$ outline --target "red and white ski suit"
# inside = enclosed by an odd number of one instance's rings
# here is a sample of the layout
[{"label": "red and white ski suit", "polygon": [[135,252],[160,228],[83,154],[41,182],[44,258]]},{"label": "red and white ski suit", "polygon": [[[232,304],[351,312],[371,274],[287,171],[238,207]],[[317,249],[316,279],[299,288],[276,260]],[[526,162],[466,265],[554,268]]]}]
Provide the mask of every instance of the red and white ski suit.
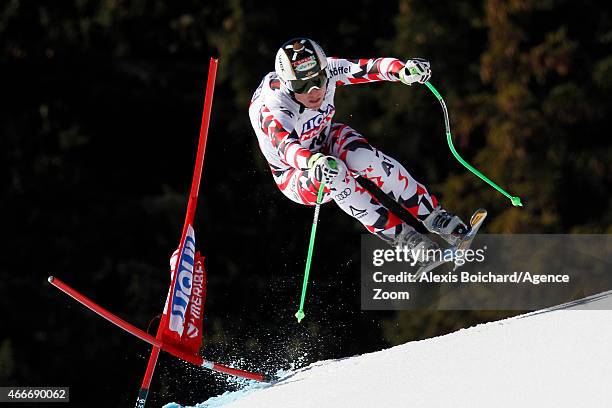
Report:
[{"label": "red and white ski suit", "polygon": [[330,76],[324,100],[320,108],[316,110],[307,108],[293,97],[292,93],[283,86],[274,71],[266,75],[252,97],[249,109],[251,124],[256,133],[261,151],[269,163],[275,183],[287,197],[300,204],[315,205],[319,184],[308,170],[307,163],[312,154],[319,152],[337,158],[339,174],[331,184],[325,186],[323,202],[334,200],[341,209],[358,220],[369,230],[387,241],[402,230],[402,221],[381,204],[366,190],[357,183],[355,177],[362,176],[370,179],[384,192],[396,200],[417,219],[423,221],[437,206],[437,201],[422,184],[418,183],[399,162],[374,147],[361,135],[346,124],[331,122],[335,113],[334,96],[337,87],[348,85],[381,81],[399,82],[399,72],[405,64],[396,58],[384,58],[352,60],[336,58],[327,58]]}]

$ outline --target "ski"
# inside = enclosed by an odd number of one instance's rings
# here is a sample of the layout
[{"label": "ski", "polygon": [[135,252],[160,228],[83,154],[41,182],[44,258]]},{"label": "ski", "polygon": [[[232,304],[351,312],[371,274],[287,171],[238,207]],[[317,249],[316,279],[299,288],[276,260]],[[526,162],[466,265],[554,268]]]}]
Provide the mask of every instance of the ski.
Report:
[{"label": "ski", "polygon": [[[474,212],[470,219],[470,223],[471,229],[463,238],[459,243],[455,245],[455,251],[459,250],[464,251],[470,248],[473,241],[484,221],[487,216],[487,210],[480,208]],[[453,271],[458,267],[456,264]]]},{"label": "ski", "polygon": [[[487,211],[484,209],[477,209],[470,218],[470,223],[471,229],[457,244],[444,250],[441,259],[432,262],[420,267],[417,271],[414,279],[415,281],[419,279],[421,275],[430,271],[445,263],[454,261],[457,251],[461,250],[462,252],[470,248],[473,241],[487,215]],[[456,264],[453,271],[457,268]]]},{"label": "ski", "polygon": [[407,209],[402,206],[398,201],[384,192],[372,181],[363,176],[358,176],[356,179],[357,183],[363,188],[367,190],[375,199],[392,213],[409,225],[415,222],[414,218]]},{"label": "ski", "polygon": [[[434,269],[452,259],[455,259],[455,253],[459,250],[465,251],[469,249],[476,235],[487,215],[487,211],[481,208],[476,210],[470,218],[470,223],[471,229],[457,244],[444,250],[441,259],[432,262],[419,268],[416,273],[414,279],[417,280],[421,275]],[[362,176],[355,178],[361,186],[371,193],[374,198],[403,221],[409,224],[414,223],[414,219],[407,210],[394,199],[377,187],[375,183]]]},{"label": "ski", "polygon": [[414,279],[415,282],[424,274],[438,267],[439,266],[448,262],[447,258],[454,259],[455,248],[451,247],[444,250],[444,255],[451,253],[453,255],[449,257],[445,256],[442,256],[441,259],[434,261],[420,267],[415,274]]}]

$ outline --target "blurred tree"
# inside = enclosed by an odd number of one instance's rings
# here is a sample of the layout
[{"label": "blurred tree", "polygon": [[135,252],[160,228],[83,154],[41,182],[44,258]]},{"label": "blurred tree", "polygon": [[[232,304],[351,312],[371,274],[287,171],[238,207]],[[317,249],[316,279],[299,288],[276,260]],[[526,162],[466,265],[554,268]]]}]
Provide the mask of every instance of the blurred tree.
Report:
[{"label": "blurred tree", "polygon": [[12,378],[14,367],[14,361],[12,353],[12,348],[10,339],[4,339],[0,344],[0,380],[4,384],[8,384],[8,381]]},{"label": "blurred tree", "polygon": [[[380,117],[381,122],[398,124],[414,121],[410,133],[411,149],[431,164],[424,164],[426,180],[440,196],[446,207],[466,217],[477,207],[486,207],[492,215],[483,232],[498,233],[530,233],[605,232],[611,229],[611,146],[604,136],[610,105],[603,73],[609,65],[610,13],[597,8],[596,3],[587,2],[577,10],[567,1],[506,1],[488,0],[481,4],[464,1],[451,4],[427,5],[408,0],[401,2],[396,22],[397,34],[392,43],[397,53],[405,55],[426,55],[432,60],[433,81],[444,96],[449,107],[454,140],[461,154],[492,179],[523,199],[524,208],[512,208],[507,200],[455,162],[447,148],[443,132],[433,121],[443,122],[434,97],[422,88],[410,104],[404,102],[408,91],[399,89],[386,100],[387,114]],[[448,329],[447,313],[430,313],[426,317],[416,314],[401,314],[386,327],[420,327],[413,331],[392,331],[397,342],[420,337],[426,320],[431,333]],[[474,312],[459,320],[464,324],[479,321]],[[591,21],[593,30],[584,29],[584,21]],[[430,105],[436,109],[421,108]],[[487,316],[500,317],[502,313]]]}]

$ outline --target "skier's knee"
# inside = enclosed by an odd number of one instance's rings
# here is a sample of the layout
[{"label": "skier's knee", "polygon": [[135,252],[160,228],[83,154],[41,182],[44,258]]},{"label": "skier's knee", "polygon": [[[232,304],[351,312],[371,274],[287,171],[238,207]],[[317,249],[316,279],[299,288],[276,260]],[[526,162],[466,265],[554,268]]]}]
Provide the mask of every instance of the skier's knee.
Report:
[{"label": "skier's knee", "polygon": [[350,152],[346,157],[347,164],[349,168],[356,172],[361,173],[365,171],[375,163],[377,159],[377,149],[366,143],[355,150]]}]

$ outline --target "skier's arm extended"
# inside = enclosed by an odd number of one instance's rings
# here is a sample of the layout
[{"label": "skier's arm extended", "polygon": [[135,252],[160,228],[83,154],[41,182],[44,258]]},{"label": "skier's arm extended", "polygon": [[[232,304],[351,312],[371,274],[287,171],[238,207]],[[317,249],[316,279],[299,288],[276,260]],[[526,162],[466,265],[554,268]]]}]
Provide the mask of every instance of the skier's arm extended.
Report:
[{"label": "skier's arm extended", "polygon": [[260,119],[261,130],[268,136],[274,148],[276,148],[281,159],[288,165],[297,169],[305,170],[308,169],[308,161],[312,154],[309,150],[301,146],[299,142],[299,137],[291,125],[291,121],[283,111],[273,111],[264,106],[261,110]]},{"label": "skier's arm extended", "polygon": [[400,81],[409,85],[414,82],[418,82],[422,83],[428,80],[431,75],[429,64],[426,60],[417,58],[409,60],[405,63],[396,58],[382,57],[383,58],[365,59],[350,59],[328,58],[329,68],[332,80],[334,80],[337,86],[365,83],[381,81],[389,81],[393,82]]}]

